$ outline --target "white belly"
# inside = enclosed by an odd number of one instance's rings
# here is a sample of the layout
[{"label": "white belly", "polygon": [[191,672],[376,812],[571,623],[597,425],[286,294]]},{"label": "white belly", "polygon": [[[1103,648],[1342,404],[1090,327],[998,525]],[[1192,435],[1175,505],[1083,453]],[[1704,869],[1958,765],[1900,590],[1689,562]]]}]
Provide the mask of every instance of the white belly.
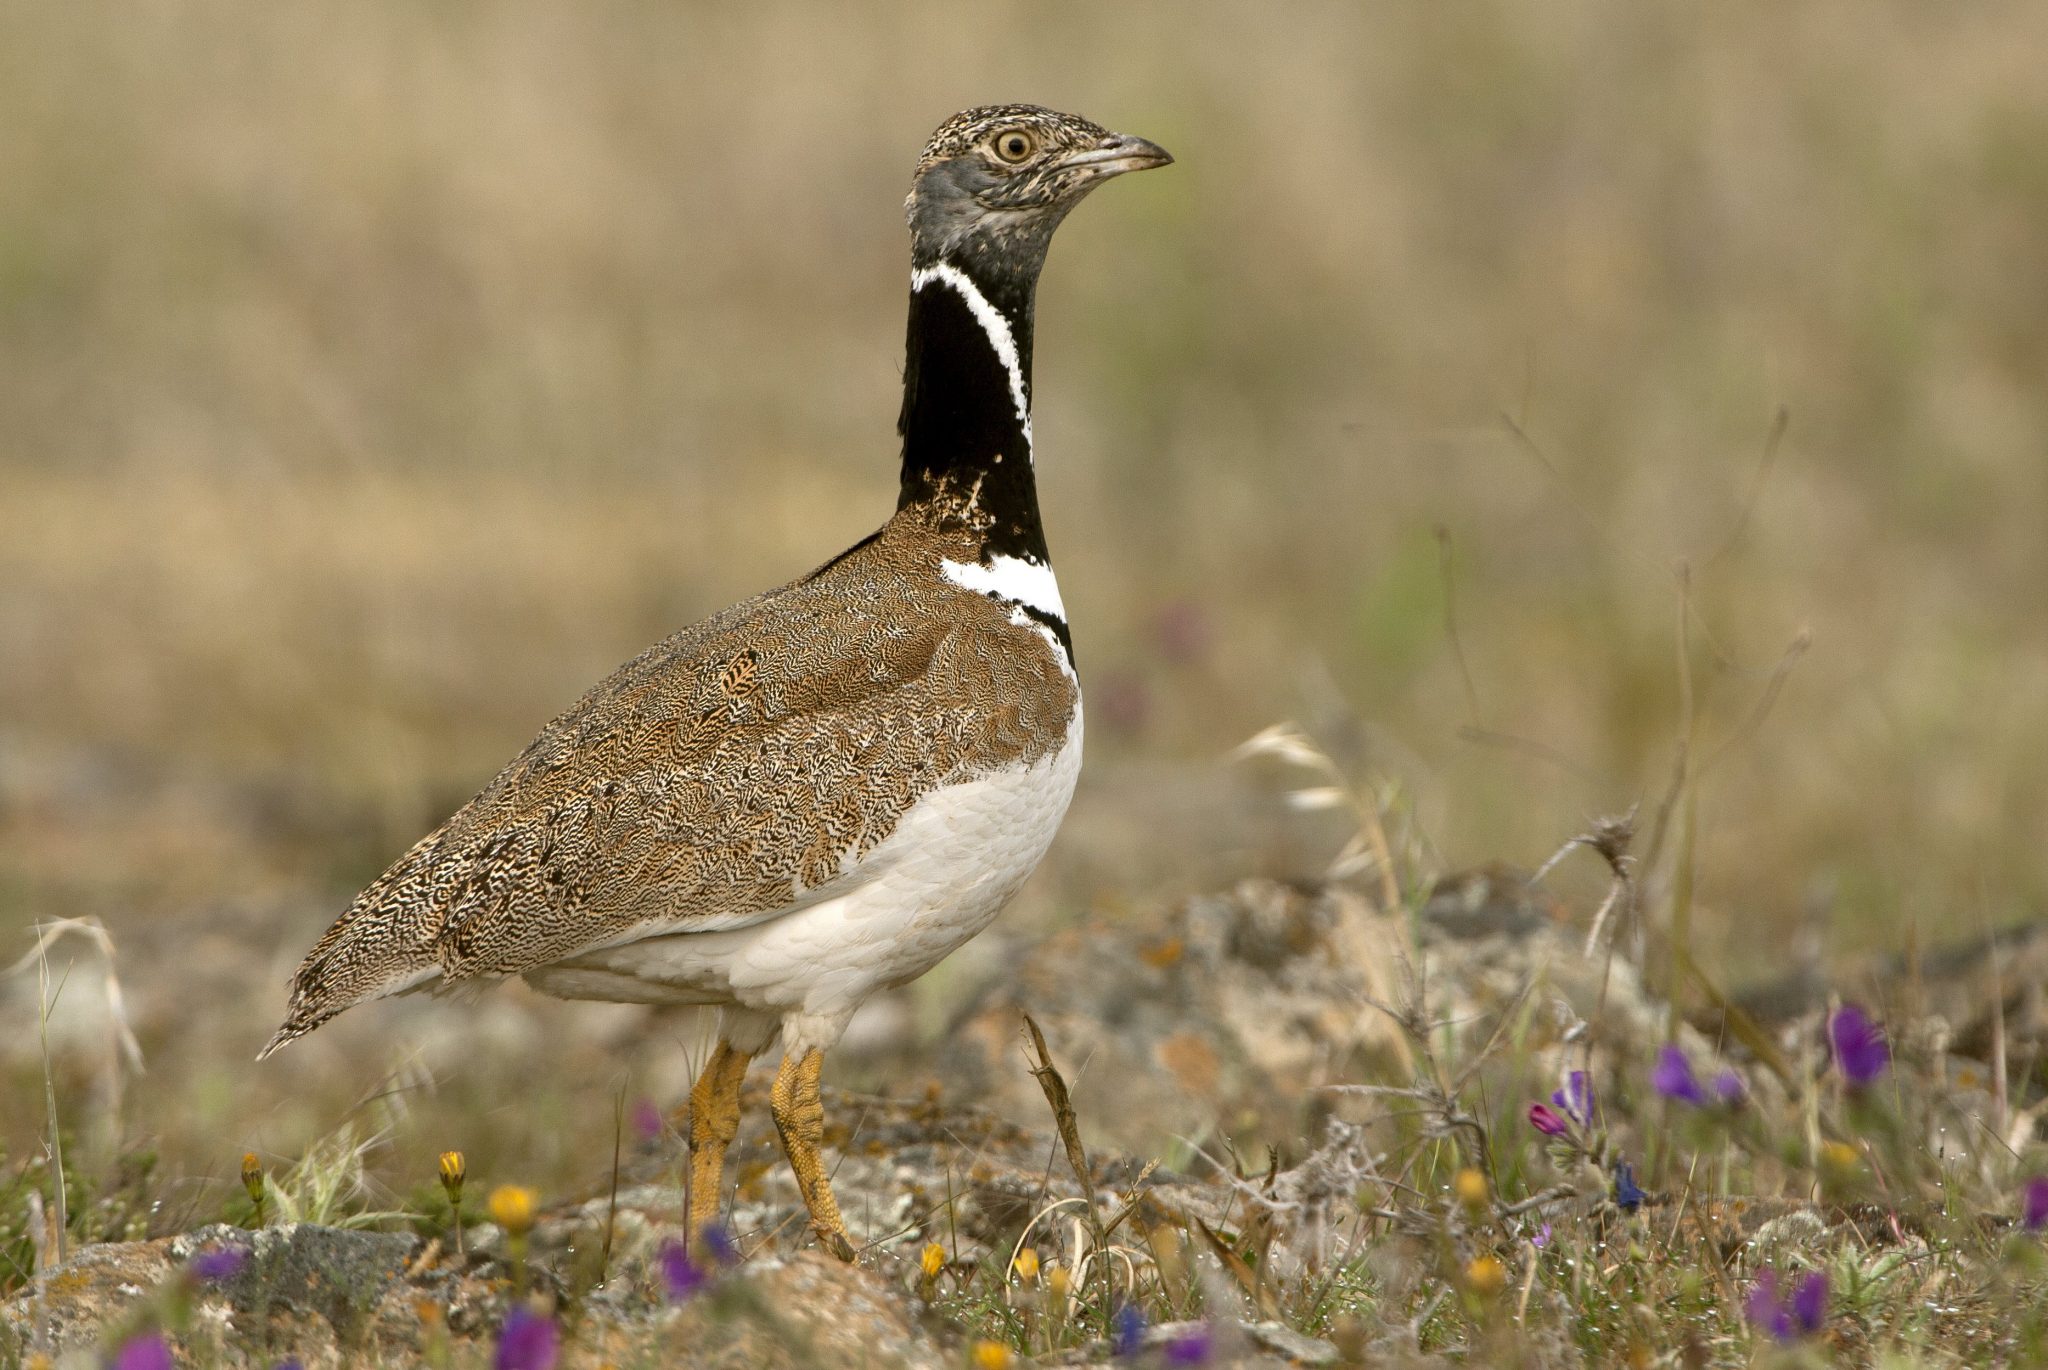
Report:
[{"label": "white belly", "polygon": [[535,987],[561,996],[642,1002],[729,1003],[786,1020],[803,1037],[835,1038],[855,1009],[874,992],[916,979],[988,925],[1042,858],[1066,811],[1079,773],[1082,750],[1082,720],[1079,699],[1063,748],[1035,764],[936,789],[908,809],[889,836],[863,859],[849,891],[739,928],[660,935],[589,952],[527,974]]}]

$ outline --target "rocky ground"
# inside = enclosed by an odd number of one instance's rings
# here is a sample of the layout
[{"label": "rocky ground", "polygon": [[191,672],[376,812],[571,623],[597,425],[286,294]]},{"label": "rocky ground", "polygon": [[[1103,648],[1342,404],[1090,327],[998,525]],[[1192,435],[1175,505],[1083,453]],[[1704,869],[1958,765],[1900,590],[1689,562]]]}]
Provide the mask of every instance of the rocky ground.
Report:
[{"label": "rocky ground", "polygon": [[[515,1305],[546,1315],[567,1364],[748,1366],[1013,1364],[1020,1344],[1042,1364],[1128,1362],[1290,1365],[1425,1363],[1458,1344],[1437,1326],[1445,1297],[1487,1292],[1475,1270],[1567,1223],[1599,1240],[1620,1220],[1607,1162],[1648,1145],[1624,1118],[1574,1165],[1506,1160],[1499,1119],[1462,1113],[1469,1083],[1541,1094],[1527,1063],[1571,1059],[1601,1079],[1622,1078],[1664,1040],[1670,1017],[1642,988],[1630,955],[1587,954],[1584,933],[1513,871],[1487,871],[1443,883],[1415,921],[1378,916],[1359,894],[1254,881],[1187,902],[1154,926],[1077,926],[1043,941],[969,999],[924,1068],[946,1084],[910,1099],[828,1094],[836,1190],[863,1253],[850,1267],[812,1249],[757,1083],[728,1163],[735,1259],[678,1266],[680,1117],[626,1133],[612,1182],[542,1210],[519,1244],[469,1202],[460,1232],[444,1212],[363,1230],[306,1223],[224,1226],[55,1254],[0,1309],[0,1363],[97,1365],[126,1342],[161,1335],[184,1364],[510,1364],[498,1342]],[[1900,1207],[1699,1194],[1688,1210],[1707,1249],[1888,1247],[1926,1242]],[[1719,1037],[1737,1022],[1761,1050],[1738,1057],[1760,1110],[1786,1101],[1773,1064],[1812,1054],[1812,1012],[1799,1003],[1770,1026],[1725,1000],[1695,1016]],[[1458,1139],[1471,1131],[1495,1192],[1459,1198],[1424,1183],[1415,1156]],[[1127,1148],[1171,1134],[1200,1099],[1212,1120],[1173,1143],[1170,1163]],[[1112,1308],[1140,1285],[1155,1291],[1146,1325],[1118,1325]],[[1574,1363],[1582,1353],[1557,1329],[1535,1363]],[[2029,1005],[2014,1001],[2005,1049],[2024,1050]],[[1047,1076],[1022,1025],[1027,1011],[1042,1029],[1055,1072]],[[1703,1057],[1717,1049],[1696,1027],[1679,1024],[1677,1042]],[[1956,1021],[1973,1022],[1985,1004],[1957,994]],[[1511,1036],[1513,1065],[1492,1055]]]}]

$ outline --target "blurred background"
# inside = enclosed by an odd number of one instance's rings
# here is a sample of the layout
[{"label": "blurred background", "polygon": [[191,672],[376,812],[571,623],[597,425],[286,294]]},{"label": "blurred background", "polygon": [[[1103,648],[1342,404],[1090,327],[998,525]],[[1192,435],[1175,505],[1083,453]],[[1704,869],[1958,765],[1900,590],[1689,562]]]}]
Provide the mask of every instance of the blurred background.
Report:
[{"label": "blurred background", "polygon": [[[1538,864],[1593,817],[1661,799],[1688,736],[1696,763],[1693,948],[1712,973],[1737,986],[1786,964],[1958,938],[2038,916],[2048,882],[2048,6],[1829,0],[1791,8],[1627,4],[825,6],[340,0],[295,5],[33,4],[0,8],[0,962],[28,950],[37,919],[102,919],[149,1068],[123,1106],[198,1194],[246,1149],[289,1157],[396,1070],[424,1079],[398,1142],[562,1184],[602,1166],[618,1097],[679,1101],[700,1030],[692,1021],[498,991],[465,1012],[410,1002],[361,1010],[258,1068],[292,965],[353,892],[463,800],[592,680],[664,633],[809,568],[876,526],[893,504],[909,170],[929,129],[961,106],[1019,98],[1073,110],[1168,146],[1178,165],[1110,188],[1063,228],[1040,294],[1036,399],[1043,503],[1090,701],[1089,767],[1064,837],[1001,928],[1014,939],[1090,918],[1129,918],[1249,873],[1315,874],[1344,838],[1227,754],[1264,725],[1293,718],[1390,802],[1421,869]],[[66,1107],[100,1108],[105,1002],[94,958],[66,947],[52,1049]],[[0,1141],[19,1156],[42,1124],[35,970],[4,981]],[[970,950],[895,1005],[897,1032],[930,1034],[989,952]]]}]

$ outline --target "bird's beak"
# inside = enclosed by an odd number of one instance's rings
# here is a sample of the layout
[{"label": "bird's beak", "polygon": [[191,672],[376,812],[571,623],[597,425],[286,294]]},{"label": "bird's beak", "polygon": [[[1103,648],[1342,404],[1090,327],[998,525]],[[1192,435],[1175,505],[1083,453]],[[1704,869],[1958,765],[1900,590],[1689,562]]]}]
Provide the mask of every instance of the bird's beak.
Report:
[{"label": "bird's beak", "polygon": [[1062,159],[1058,164],[1061,169],[1076,168],[1085,169],[1093,179],[1104,179],[1127,172],[1161,167],[1171,164],[1175,159],[1161,147],[1145,139],[1126,134],[1109,134],[1095,146]]}]

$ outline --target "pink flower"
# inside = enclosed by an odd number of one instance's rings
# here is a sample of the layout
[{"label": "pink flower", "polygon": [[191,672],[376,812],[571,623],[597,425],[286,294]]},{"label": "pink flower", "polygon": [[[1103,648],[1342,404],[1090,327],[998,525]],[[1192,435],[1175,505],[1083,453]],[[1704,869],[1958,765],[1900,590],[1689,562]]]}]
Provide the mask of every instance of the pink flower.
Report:
[{"label": "pink flower", "polygon": [[1546,1105],[1539,1103],[1531,1105],[1528,1111],[1528,1119],[1531,1125],[1545,1135],[1555,1137],[1567,1136],[1570,1132],[1570,1125],[1565,1119]]}]

